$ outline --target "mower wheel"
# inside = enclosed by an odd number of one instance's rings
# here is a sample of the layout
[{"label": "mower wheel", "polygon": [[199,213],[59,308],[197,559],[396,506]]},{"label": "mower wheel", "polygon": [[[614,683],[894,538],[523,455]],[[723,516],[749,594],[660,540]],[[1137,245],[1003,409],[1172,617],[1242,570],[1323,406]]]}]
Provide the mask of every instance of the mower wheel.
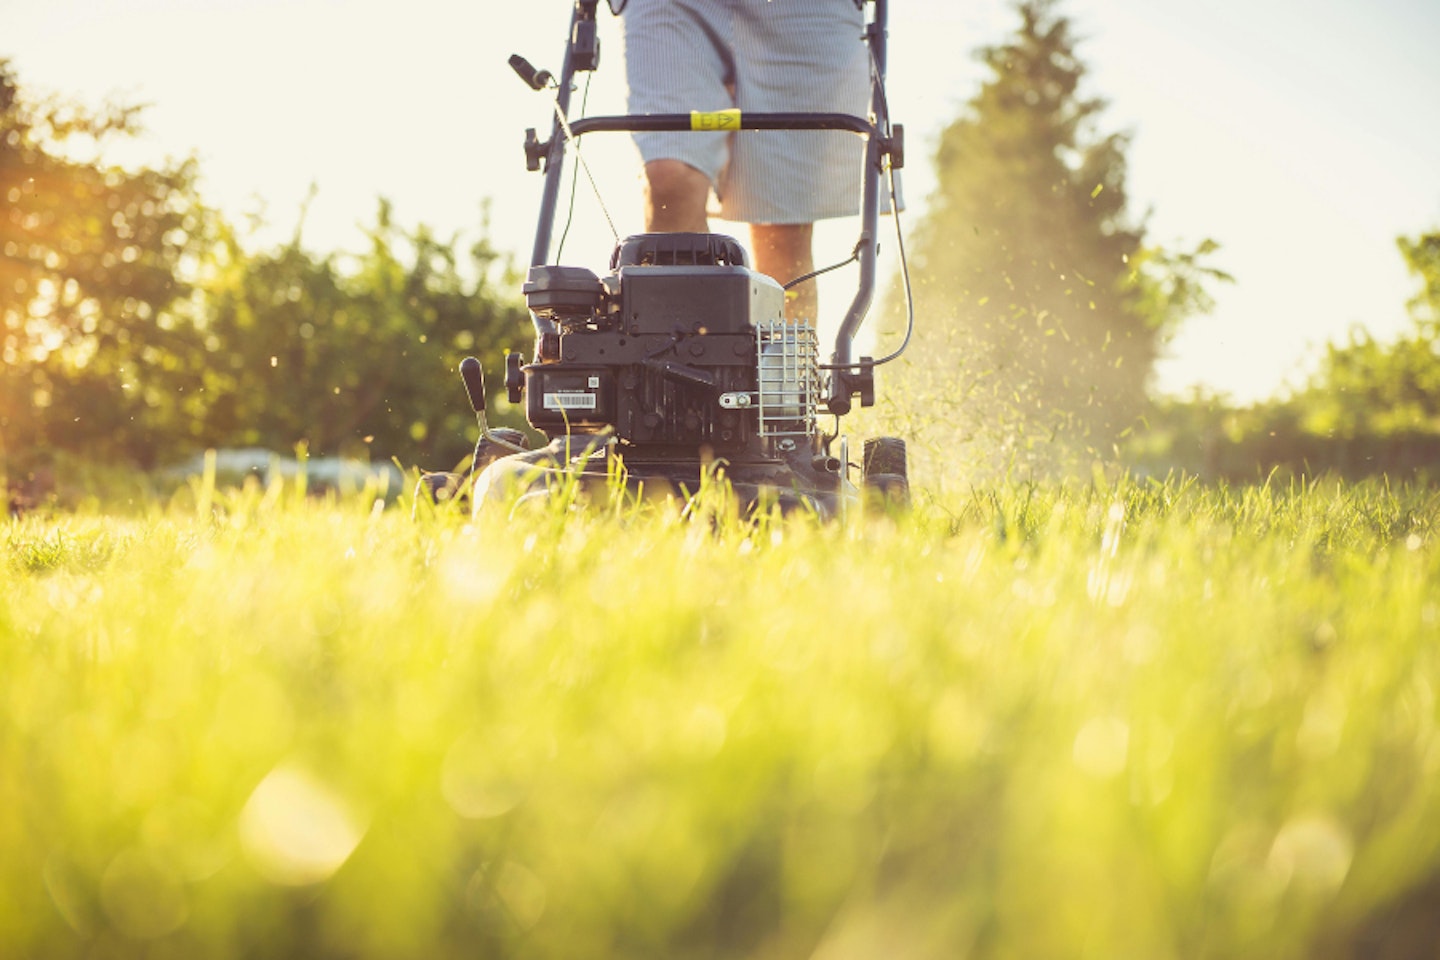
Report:
[{"label": "mower wheel", "polygon": [[[493,442],[482,434],[477,443],[472,461],[471,473],[477,474],[496,460],[516,452],[514,448]],[[529,437],[521,431],[511,428],[499,427],[491,430],[490,434],[519,448],[529,449]]]},{"label": "mower wheel", "polygon": [[873,476],[894,476],[904,480],[908,479],[906,444],[902,438],[894,437],[877,437],[865,440],[863,457],[864,475],[867,481]]},{"label": "mower wheel", "polygon": [[866,502],[883,510],[902,509],[908,507],[910,498],[907,477],[897,474],[867,474],[863,482]]},{"label": "mower wheel", "polygon": [[412,514],[417,516],[421,501],[432,507],[453,501],[464,503],[468,496],[468,478],[462,474],[446,472],[423,473],[416,484]]}]

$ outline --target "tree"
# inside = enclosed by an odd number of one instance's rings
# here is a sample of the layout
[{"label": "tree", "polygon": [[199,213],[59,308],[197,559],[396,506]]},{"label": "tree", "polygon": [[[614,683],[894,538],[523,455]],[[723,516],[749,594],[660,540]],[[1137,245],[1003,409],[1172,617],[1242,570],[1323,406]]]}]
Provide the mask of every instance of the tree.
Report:
[{"label": "tree", "polygon": [[1401,237],[1397,239],[1397,244],[1410,272],[1420,279],[1422,289],[1409,303],[1412,317],[1423,333],[1429,333],[1432,338],[1440,335],[1440,230],[1412,239]]},{"label": "tree", "polygon": [[137,131],[137,111],[114,105],[96,113],[75,105],[26,99],[5,62],[0,60],[0,195],[7,201],[0,222],[0,441],[0,452],[30,462],[57,449],[148,466],[177,459],[210,446],[261,446],[284,452],[305,440],[315,454],[375,454],[449,467],[474,443],[473,419],[454,370],[465,352],[480,352],[498,371],[502,338],[525,342],[529,326],[517,290],[499,294],[490,287],[502,260],[485,236],[464,255],[423,228],[401,231],[383,201],[366,251],[358,257],[310,253],[295,239],[271,252],[251,253],[219,214],[204,207],[195,192],[193,161],[160,170],[124,170],[102,162],[103,147]]},{"label": "tree", "polygon": [[960,116],[943,131],[935,158],[938,184],[913,242],[920,327],[909,375],[912,403],[970,429],[999,433],[1002,458],[1044,462],[1059,448],[1104,448],[1143,411],[1148,380],[1163,338],[1183,314],[1206,307],[1203,283],[1222,275],[1202,262],[1215,248],[1208,240],[1193,252],[1173,255],[1144,247],[1144,230],[1127,216],[1125,135],[1095,131],[1103,101],[1080,96],[1085,69],[1077,57],[1070,22],[1055,13],[1053,0],[1026,0],[1016,6],[1022,23],[1006,42],[979,51],[991,75]]},{"label": "tree", "polygon": [[1385,474],[1398,478],[1423,472],[1433,478],[1440,467],[1440,231],[1413,238],[1400,237],[1396,245],[1422,287],[1409,304],[1414,326],[1392,341],[1381,341],[1357,326],[1343,342],[1328,344],[1315,372],[1291,395],[1236,409],[1213,397],[1161,401],[1146,419],[1152,429],[1131,444],[1131,452],[1147,470],[1186,469],[1211,477],[1245,480],[1266,476],[1275,468],[1311,475],[1334,472],[1349,478]]},{"label": "tree", "polygon": [[1350,438],[1361,436],[1391,436],[1406,433],[1440,433],[1440,231],[1413,238],[1399,237],[1396,243],[1411,272],[1420,280],[1421,289],[1409,303],[1414,328],[1392,342],[1380,342],[1363,329],[1353,330],[1347,343],[1328,345],[1320,368],[1294,402],[1306,413],[1306,426],[1314,432]]},{"label": "tree", "polygon": [[0,223],[0,333],[0,432],[12,452],[60,446],[107,455],[125,448],[143,457],[152,452],[138,423],[170,403],[167,375],[184,367],[174,359],[194,352],[193,333],[162,319],[170,305],[187,292],[178,275],[183,258],[194,252],[204,216],[193,189],[194,169],[190,162],[159,169],[124,170],[99,160],[103,145],[137,131],[137,109],[112,105],[95,112],[69,103],[25,97],[7,61],[0,60],[0,196],[6,201]]}]

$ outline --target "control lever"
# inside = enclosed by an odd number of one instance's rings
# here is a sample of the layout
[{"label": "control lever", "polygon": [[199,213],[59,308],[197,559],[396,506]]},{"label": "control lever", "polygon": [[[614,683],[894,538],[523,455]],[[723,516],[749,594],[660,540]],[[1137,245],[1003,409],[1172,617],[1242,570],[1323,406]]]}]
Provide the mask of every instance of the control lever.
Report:
[{"label": "control lever", "polygon": [[526,448],[508,441],[494,434],[489,428],[485,412],[486,398],[483,370],[479,361],[473,357],[466,357],[461,363],[459,369],[470,403],[476,415],[481,434],[487,441],[515,452],[525,452]]},{"label": "control lever", "polygon": [[542,90],[552,82],[553,76],[548,70],[538,69],[531,64],[522,56],[514,53],[507,62],[526,84],[535,90]]},{"label": "control lever", "polygon": [[473,411],[479,414],[484,414],[486,407],[485,389],[482,366],[475,357],[466,357],[461,363],[459,369]]}]

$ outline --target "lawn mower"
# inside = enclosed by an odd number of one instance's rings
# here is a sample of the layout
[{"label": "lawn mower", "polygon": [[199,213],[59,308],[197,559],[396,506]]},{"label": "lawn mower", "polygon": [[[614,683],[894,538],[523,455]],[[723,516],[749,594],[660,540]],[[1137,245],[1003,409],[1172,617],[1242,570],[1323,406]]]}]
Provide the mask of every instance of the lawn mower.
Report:
[{"label": "lawn mower", "polygon": [[[909,494],[905,442],[892,436],[867,439],[857,465],[839,423],[857,397],[863,407],[874,403],[874,367],[897,357],[906,346],[879,360],[853,356],[853,344],[874,296],[882,176],[894,201],[894,170],[903,165],[903,128],[890,124],[884,90],[887,0],[872,0],[865,36],[871,59],[870,117],[833,113],[706,112],[569,118],[575,74],[598,68],[597,0],[575,0],[559,79],[514,55],[510,65],[533,90],[554,91],[554,116],[547,141],[528,129],[525,145],[527,168],[545,174],[538,223],[523,293],[534,327],[534,348],[528,364],[519,352],[507,352],[504,381],[510,403],[524,405],[529,424],[549,441],[531,450],[522,431],[487,426],[485,379],[478,359],[466,357],[459,369],[481,432],[468,472],[425,474],[416,493],[438,501],[468,494],[477,512],[492,500],[548,497],[560,489],[624,486],[643,495],[690,498],[708,482],[720,479],[744,508],[808,509],[826,518],[842,514],[868,492],[890,503],[903,503]],[[548,262],[567,146],[593,132],[725,130],[742,137],[775,130],[849,131],[866,143],[859,239],[850,260],[782,283],[749,268],[746,250],[730,236],[708,233],[639,234],[620,240],[611,257],[608,275]],[[837,332],[828,362],[822,362],[817,332],[811,324],[786,320],[784,289],[851,262],[858,264],[859,287]],[[822,430],[822,411],[834,416],[834,429]]]}]

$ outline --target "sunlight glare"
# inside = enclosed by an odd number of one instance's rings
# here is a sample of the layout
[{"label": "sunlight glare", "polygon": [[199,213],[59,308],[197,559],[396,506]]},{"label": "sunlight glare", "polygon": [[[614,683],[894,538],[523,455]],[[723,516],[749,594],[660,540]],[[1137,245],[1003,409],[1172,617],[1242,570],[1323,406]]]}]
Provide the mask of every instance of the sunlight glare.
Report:
[{"label": "sunlight glare", "polygon": [[304,770],[282,765],[271,771],[255,789],[241,814],[239,825],[242,847],[256,871],[273,883],[288,886],[310,885],[328,879],[352,854],[366,831],[341,797]]}]

